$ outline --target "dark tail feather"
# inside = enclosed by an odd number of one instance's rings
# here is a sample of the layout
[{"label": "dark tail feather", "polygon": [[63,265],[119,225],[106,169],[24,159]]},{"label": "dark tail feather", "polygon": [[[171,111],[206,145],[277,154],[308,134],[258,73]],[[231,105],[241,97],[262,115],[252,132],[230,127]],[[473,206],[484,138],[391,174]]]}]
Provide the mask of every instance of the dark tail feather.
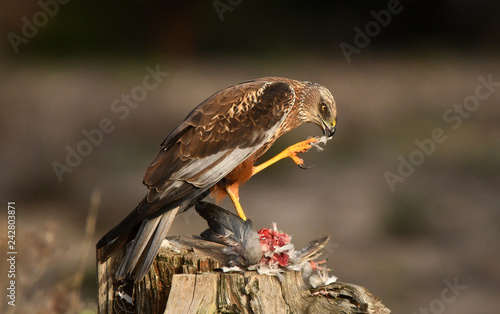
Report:
[{"label": "dark tail feather", "polygon": [[99,252],[99,259],[101,263],[106,261],[112,255],[126,244],[130,243],[126,249],[126,253],[120,265],[116,274],[116,279],[124,279],[131,276],[137,282],[143,278],[154,260],[163,240],[166,236],[180,207],[177,207],[160,216],[149,220],[147,219],[143,220],[141,225],[126,232],[119,234],[117,238],[106,244],[107,237],[105,236],[101,239],[97,245]]},{"label": "dark tail feather", "polygon": [[150,220],[144,220],[141,225],[138,231],[134,240],[127,247],[125,256],[124,256],[116,274],[116,279],[124,279],[126,275],[131,275],[141,256],[144,250],[148,244],[152,236],[156,233],[156,229],[162,217],[163,216],[159,216]]},{"label": "dark tail feather", "polygon": [[149,213],[161,207],[156,204],[149,203],[146,196],[129,215],[100,239],[96,245],[96,247],[99,253],[99,261],[102,263],[106,261],[109,257],[119,250],[125,245],[134,239],[142,225],[141,224],[145,220]]},{"label": "dark tail feather", "polygon": [[[160,202],[152,203],[148,202],[146,197],[139,204],[127,217],[100,239],[96,246],[98,250],[98,256],[100,263],[103,263],[113,254],[125,246],[127,246],[125,255],[116,274],[117,279],[133,278],[137,282],[143,278],[154,260],[163,240],[166,236],[176,215],[181,213],[195,204],[197,200],[202,198],[210,193],[208,189],[204,190],[196,190],[190,195],[186,196],[186,200],[182,202],[168,203],[162,206]],[[163,214],[153,216],[154,212]]]},{"label": "dark tail feather", "polygon": [[179,207],[177,207],[167,213],[163,215],[157,227],[157,229],[147,248],[143,251],[142,256],[139,263],[136,267],[136,282],[141,280],[145,276],[156,256],[160,248],[163,241],[166,237],[174,219],[179,211]]}]

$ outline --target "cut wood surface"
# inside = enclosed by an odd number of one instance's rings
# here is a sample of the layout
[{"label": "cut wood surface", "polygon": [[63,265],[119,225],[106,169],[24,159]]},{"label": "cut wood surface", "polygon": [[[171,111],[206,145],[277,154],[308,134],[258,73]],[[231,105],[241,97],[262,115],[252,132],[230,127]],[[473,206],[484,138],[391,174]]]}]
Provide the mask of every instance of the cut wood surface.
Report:
[{"label": "cut wood surface", "polygon": [[220,268],[228,266],[229,260],[222,252],[224,245],[207,241],[195,236],[177,236],[167,238],[147,275],[141,282],[131,285],[115,282],[114,274],[120,262],[124,252],[114,255],[105,263],[97,265],[99,285],[99,313],[312,313],[391,313],[380,300],[372,295],[363,287],[346,283],[337,282],[325,287],[313,289],[307,287],[300,272],[290,271],[283,273],[284,278],[281,282],[277,277],[259,274],[254,271],[223,273]]}]

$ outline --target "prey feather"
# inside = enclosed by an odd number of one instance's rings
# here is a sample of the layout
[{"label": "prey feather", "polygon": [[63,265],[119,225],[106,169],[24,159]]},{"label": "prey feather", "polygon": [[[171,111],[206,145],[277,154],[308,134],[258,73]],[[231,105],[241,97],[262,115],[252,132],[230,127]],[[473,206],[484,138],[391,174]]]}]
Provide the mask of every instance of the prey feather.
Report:
[{"label": "prey feather", "polygon": [[328,137],[330,136],[322,135],[324,136],[319,136],[313,137],[318,141],[311,143],[311,146],[315,148],[319,151],[323,151],[324,149],[324,147],[321,147],[320,144],[322,144],[326,145],[328,141],[332,139],[332,136]]}]

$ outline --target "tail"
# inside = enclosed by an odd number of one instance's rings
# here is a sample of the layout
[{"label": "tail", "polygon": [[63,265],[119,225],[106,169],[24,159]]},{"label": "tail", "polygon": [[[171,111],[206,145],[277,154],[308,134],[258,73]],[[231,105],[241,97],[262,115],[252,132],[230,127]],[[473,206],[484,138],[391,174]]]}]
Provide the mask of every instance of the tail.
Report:
[{"label": "tail", "polygon": [[134,278],[135,282],[141,281],[149,269],[163,241],[167,235],[173,221],[179,210],[179,206],[160,216],[150,220],[144,219],[141,225],[134,240],[127,249],[126,254],[121,263],[116,275],[117,279],[123,279],[130,276]]},{"label": "tail", "polygon": [[[148,218],[146,214],[150,212],[149,210],[144,211],[144,199],[127,217],[100,239],[96,246],[100,263],[104,263],[111,255],[120,250],[123,246],[127,246],[126,253],[120,265],[116,274],[117,279],[133,278],[135,282],[142,280],[154,260],[163,240],[167,235],[170,228],[175,217],[179,212],[180,206],[171,209],[160,215],[153,218]],[[146,204],[151,205],[151,203]]]},{"label": "tail", "polygon": [[163,240],[167,235],[173,221],[176,216],[190,208],[199,200],[207,196],[211,192],[207,189],[197,189],[188,194],[182,199],[171,202],[165,198],[160,202],[149,202],[147,195],[131,213],[116,226],[100,239],[96,246],[100,263],[104,263],[109,257],[126,245],[126,253],[116,274],[116,279],[132,279],[136,282],[142,280],[154,260]]}]

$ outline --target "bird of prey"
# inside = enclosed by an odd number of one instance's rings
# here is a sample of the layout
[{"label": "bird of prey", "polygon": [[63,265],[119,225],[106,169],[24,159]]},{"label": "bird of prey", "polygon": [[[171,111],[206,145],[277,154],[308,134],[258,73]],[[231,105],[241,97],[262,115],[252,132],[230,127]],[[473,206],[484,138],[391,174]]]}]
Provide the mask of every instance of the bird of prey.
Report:
[{"label": "bird of prey", "polygon": [[130,214],[104,236],[97,244],[100,262],[104,262],[117,250],[126,245],[126,253],[116,274],[116,278],[139,281],[145,276],[159,249],[176,215],[184,212],[210,193],[218,200],[229,196],[239,216],[247,220],[239,201],[239,187],[252,176],[279,160],[289,157],[299,166],[303,166],[303,161],[296,154],[306,152],[317,139],[311,138],[291,146],[270,160],[255,166],[259,159],[281,135],[305,123],[314,123],[322,129],[325,136],[332,137],[335,131],[337,111],[335,101],[328,89],[316,83],[277,77],[266,77],[240,83],[218,91],[191,111],[182,123],[173,130],[162,143],[159,153],[146,170],[143,182],[149,190],[145,197]]}]

